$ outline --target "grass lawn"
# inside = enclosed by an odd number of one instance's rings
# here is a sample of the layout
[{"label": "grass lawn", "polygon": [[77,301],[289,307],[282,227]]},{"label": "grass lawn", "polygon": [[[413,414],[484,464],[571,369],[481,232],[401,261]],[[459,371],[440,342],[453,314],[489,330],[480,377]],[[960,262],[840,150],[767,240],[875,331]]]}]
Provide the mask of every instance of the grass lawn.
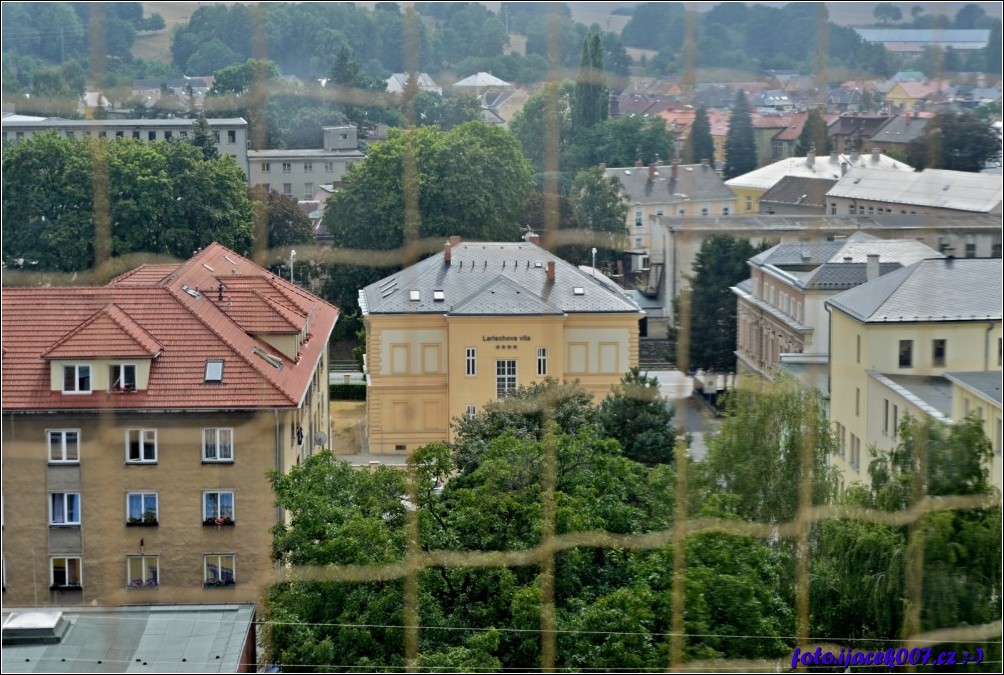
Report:
[{"label": "grass lawn", "polygon": [[331,446],[335,455],[351,455],[360,453],[362,446],[362,427],[365,415],[365,401],[332,401],[330,406],[332,421],[332,441]]}]

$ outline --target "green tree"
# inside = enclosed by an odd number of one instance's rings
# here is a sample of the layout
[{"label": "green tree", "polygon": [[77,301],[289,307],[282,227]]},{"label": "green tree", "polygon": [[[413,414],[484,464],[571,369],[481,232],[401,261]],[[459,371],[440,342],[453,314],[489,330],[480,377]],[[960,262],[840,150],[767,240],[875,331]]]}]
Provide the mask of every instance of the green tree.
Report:
[{"label": "green tree", "polygon": [[609,99],[603,67],[603,51],[599,34],[592,33],[586,37],[583,45],[579,73],[575,84],[572,107],[572,130],[576,133],[582,133],[594,127],[608,117]]},{"label": "green tree", "polygon": [[264,222],[267,227],[269,249],[299,244],[313,243],[314,239],[313,229],[309,219],[299,207],[295,199],[258,185],[251,188],[249,192],[253,204],[256,222]]},{"label": "green tree", "polygon": [[806,119],[797,141],[795,151],[795,156],[806,156],[811,149],[819,156],[829,155],[832,151],[832,140],[827,132],[827,124],[818,108],[814,108],[809,111]]},{"label": "green tree", "polygon": [[687,141],[691,150],[691,157],[687,160],[693,164],[708,159],[714,166],[714,145],[710,129],[710,124],[706,108],[702,106],[696,110],[694,120]]},{"label": "green tree", "polygon": [[206,117],[204,113],[200,113],[193,125],[192,133],[190,142],[201,150],[204,160],[213,160],[219,157],[215,135],[209,125]]},{"label": "green tree", "polygon": [[574,181],[569,197],[579,234],[585,235],[588,240],[577,246],[565,246],[560,254],[570,260],[588,260],[590,247],[600,248],[599,261],[616,259],[618,252],[624,248],[624,239],[627,234],[626,220],[629,206],[620,180],[614,176],[607,177],[600,166],[578,172]]},{"label": "green tree", "polygon": [[[559,155],[571,137],[571,96],[574,84],[569,82],[557,83],[546,83],[529,97],[522,109],[514,115],[509,127],[512,134],[518,141],[525,156],[529,161],[538,181],[546,169],[547,149],[551,146],[548,141],[556,138]],[[550,115],[556,128],[550,130],[548,120]],[[559,158],[553,158],[557,164]]]},{"label": "green tree", "polygon": [[736,298],[730,288],[750,276],[746,261],[762,249],[753,246],[748,240],[735,238],[729,235],[715,235],[704,240],[695,257],[691,287],[691,321],[690,364],[692,369],[703,369],[715,372],[732,372],[735,368],[736,330]]},{"label": "green tree", "polygon": [[993,73],[1001,72],[1002,66],[1002,52],[1004,52],[1004,42],[1002,42],[1002,23],[1000,19],[992,21],[990,28],[990,35],[986,46],[983,51],[984,61],[984,72]]},{"label": "green tree", "polygon": [[450,94],[439,95],[433,92],[418,92],[411,102],[414,112],[416,125],[438,126],[446,132],[466,122],[479,121],[482,115],[482,109],[479,101],[475,96]]},{"label": "green tree", "polygon": [[736,100],[729,119],[729,127],[726,138],[725,149],[725,164],[723,170],[726,179],[737,177],[755,169],[757,165],[756,151],[751,117],[747,100],[741,89],[737,94]]},{"label": "green tree", "polygon": [[249,59],[242,64],[228,66],[214,72],[214,83],[211,93],[215,95],[222,95],[229,94],[238,95],[250,93],[254,86],[275,80],[278,76],[278,70],[276,65],[273,61],[260,59]]},{"label": "green tree", "polygon": [[897,6],[889,2],[882,2],[875,6],[873,13],[874,17],[883,24],[894,23],[902,20],[902,12]]},{"label": "green tree", "polygon": [[[800,483],[809,478],[812,482],[812,504],[825,504],[833,497],[834,484],[828,462],[835,444],[824,412],[821,394],[816,390],[803,390],[792,378],[780,378],[757,390],[740,387],[729,392],[726,418],[708,444],[708,456],[703,466],[701,479],[709,495],[719,491],[737,496],[732,507],[736,515],[745,520],[776,524],[792,521],[797,513]],[[811,454],[812,477],[804,475],[802,454],[807,443]]]},{"label": "green tree", "polygon": [[600,433],[604,437],[617,439],[621,444],[626,457],[649,466],[672,463],[675,433],[672,423],[674,412],[665,397],[660,394],[658,379],[641,373],[638,367],[634,367],[622,377],[621,382],[601,403],[598,414]]},{"label": "green tree", "polygon": [[[919,557],[922,579],[920,625],[913,628],[915,632],[987,623],[1001,619],[1000,604],[994,600],[1001,594],[1001,508],[989,505],[964,511],[940,511],[925,515],[913,529],[851,520],[827,520],[820,524],[812,559],[811,600],[814,632],[845,635],[848,639],[882,641],[901,637],[907,609],[906,570],[915,556]],[[901,511],[915,505],[919,499],[959,496],[991,496],[994,491],[987,476],[991,450],[980,418],[972,416],[949,427],[924,419],[905,418],[899,428],[899,443],[891,451],[875,453],[869,468],[870,484],[851,486],[844,495],[844,503],[885,511]],[[1000,660],[1000,642],[980,644],[985,653],[984,662]],[[973,652],[972,645],[947,645],[943,648]],[[919,548],[910,539],[922,535],[923,547]],[[844,594],[854,587],[854,600]]]},{"label": "green tree", "polygon": [[938,112],[925,128],[923,137],[912,142],[908,149],[908,162],[917,169],[936,168],[960,171],[979,172],[992,160],[996,158],[999,152],[1000,142],[991,126],[977,115],[971,112],[954,113],[950,112]]}]

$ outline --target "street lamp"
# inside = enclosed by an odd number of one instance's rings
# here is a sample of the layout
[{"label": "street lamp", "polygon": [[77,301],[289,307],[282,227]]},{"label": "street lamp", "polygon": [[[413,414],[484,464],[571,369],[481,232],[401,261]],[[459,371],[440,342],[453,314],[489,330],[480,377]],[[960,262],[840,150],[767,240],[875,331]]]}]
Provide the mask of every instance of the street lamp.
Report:
[{"label": "street lamp", "polygon": [[294,269],[293,265],[296,252],[295,250],[291,250],[290,255],[290,282],[293,283],[294,281]]}]

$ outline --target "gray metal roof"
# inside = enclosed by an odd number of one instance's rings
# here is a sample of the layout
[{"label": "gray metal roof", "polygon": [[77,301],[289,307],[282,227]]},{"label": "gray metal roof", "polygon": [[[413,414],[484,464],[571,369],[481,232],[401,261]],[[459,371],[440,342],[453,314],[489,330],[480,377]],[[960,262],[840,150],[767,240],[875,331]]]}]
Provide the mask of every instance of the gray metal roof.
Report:
[{"label": "gray metal roof", "polygon": [[355,158],[365,158],[365,153],[357,149],[272,149],[268,150],[247,150],[248,160],[279,160],[287,158],[294,159],[308,159],[313,158],[320,159],[340,157]]},{"label": "gray metal roof", "polygon": [[851,168],[829,192],[827,196],[901,204],[941,208],[982,213],[998,212],[1004,195],[1004,185],[998,176],[976,173],[936,169],[926,169],[921,172],[900,172],[876,170],[867,168]]},{"label": "gray metal roof", "polygon": [[973,371],[969,372],[945,372],[943,376],[950,381],[982,395],[996,402],[999,406],[1003,404],[1002,397],[1002,371]]},{"label": "gray metal roof", "polygon": [[125,606],[117,608],[99,608],[95,607],[4,609],[4,621],[13,612],[61,611],[70,626],[57,644],[4,644],[2,652],[3,672],[97,673],[149,672],[238,672],[240,661],[255,615],[254,604]]},{"label": "gray metal roof", "polygon": [[[5,117],[2,121],[2,127],[19,128],[60,129],[125,128],[160,128],[165,127],[191,129],[197,120],[181,118],[145,119],[112,119],[92,120],[68,119],[51,117],[36,121],[10,120]],[[249,124],[244,118],[206,118],[210,127],[227,127],[238,126],[245,127]]]},{"label": "gray metal roof", "polygon": [[958,259],[946,258],[921,261],[844,292],[826,301],[827,306],[836,308],[864,323],[960,321],[1000,321],[1002,317],[1002,259]]},{"label": "gray metal roof", "polygon": [[676,165],[676,179],[672,178],[673,165],[660,165],[651,170],[647,167],[608,168],[604,174],[608,177],[614,176],[619,179],[631,204],[667,204],[687,202],[736,200],[735,195],[724,183],[715,170],[708,165],[700,164]]},{"label": "gray metal roof", "polygon": [[864,41],[868,42],[929,43],[937,44],[946,43],[976,43],[980,47],[986,46],[990,33],[988,29],[898,29],[890,28],[876,29],[854,28]]},{"label": "gray metal roof", "polygon": [[[528,242],[505,243],[462,242],[451,248],[451,264],[446,266],[443,251],[366,287],[359,292],[360,305],[365,315],[384,314],[505,315],[546,315],[570,313],[641,313],[639,307],[625,294],[615,290],[537,245]],[[547,262],[555,262],[555,282],[548,282],[546,276]],[[436,300],[437,292],[441,293],[441,300]]]},{"label": "gray metal roof", "polygon": [[[952,406],[951,386],[946,378],[937,376],[924,376],[892,374],[884,373],[883,378],[895,384],[902,391],[898,393],[909,393],[908,399],[915,403],[923,402],[947,418],[951,418]],[[869,375],[875,372],[870,370]]]},{"label": "gray metal roof", "polygon": [[893,143],[906,144],[923,136],[924,131],[929,123],[929,118],[915,117],[909,113],[889,119],[872,137],[871,142]]}]

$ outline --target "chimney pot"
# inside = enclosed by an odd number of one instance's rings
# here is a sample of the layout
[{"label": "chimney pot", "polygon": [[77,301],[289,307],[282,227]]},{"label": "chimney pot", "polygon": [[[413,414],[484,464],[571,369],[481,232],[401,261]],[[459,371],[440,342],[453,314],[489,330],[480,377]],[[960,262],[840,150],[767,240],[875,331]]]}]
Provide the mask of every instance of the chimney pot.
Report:
[{"label": "chimney pot", "polygon": [[879,254],[867,254],[866,273],[866,281],[872,281],[880,276]]},{"label": "chimney pot", "polygon": [[539,234],[531,232],[528,236],[528,241],[535,245],[539,245],[540,239]]},{"label": "chimney pot", "polygon": [[555,282],[555,261],[548,261],[546,267],[546,277],[548,282]]},{"label": "chimney pot", "polygon": [[447,267],[451,266],[452,260],[452,246],[448,241],[444,246],[444,265]]},{"label": "chimney pot", "polygon": [[650,163],[648,167],[648,176],[649,180],[654,180],[657,174],[656,167],[656,163]]}]

